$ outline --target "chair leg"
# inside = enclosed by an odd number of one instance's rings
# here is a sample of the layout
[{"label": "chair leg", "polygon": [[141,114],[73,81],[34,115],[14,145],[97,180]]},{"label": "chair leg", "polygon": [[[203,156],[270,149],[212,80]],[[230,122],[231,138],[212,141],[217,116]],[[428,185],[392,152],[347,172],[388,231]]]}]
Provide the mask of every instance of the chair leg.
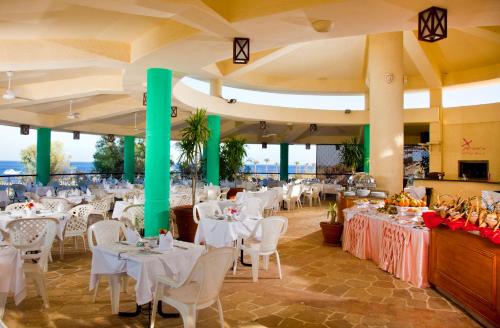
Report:
[{"label": "chair leg", "polygon": [[60,242],[60,259],[63,260],[64,256],[64,237]]},{"label": "chair leg", "polygon": [[84,249],[84,253],[88,252],[87,251],[86,247],[86,243],[85,236],[83,235],[81,236],[83,243]]},{"label": "chair leg", "polygon": [[122,278],[121,288],[121,292],[126,293],[127,293],[128,280],[128,276],[127,275],[123,275]]},{"label": "chair leg", "polygon": [[264,268],[267,272],[269,268],[269,260],[270,256],[269,255],[265,255],[264,257],[263,255],[264,264],[263,262],[264,266]]},{"label": "chair leg", "polygon": [[42,298],[44,305],[45,308],[49,308],[49,302],[46,289],[45,280],[42,274],[38,273],[33,275],[33,278],[35,282],[37,288]]},{"label": "chair leg", "polygon": [[236,249],[234,253],[233,262],[233,275],[235,275],[237,270],[238,258],[239,252],[240,254],[241,244],[241,240],[239,237],[236,241]]},{"label": "chair leg", "polygon": [[74,240],[74,242],[75,252],[77,248],[78,248],[77,241],[77,236],[74,236],[73,238]]},{"label": "chair leg", "polygon": [[252,276],[253,282],[258,282],[259,264],[259,255],[257,254],[251,254],[252,270]]},{"label": "chair leg", "polygon": [[96,281],[94,289],[93,299],[92,302],[95,303],[98,291],[98,289],[100,281],[101,276],[99,275],[97,275]]},{"label": "chair leg", "polygon": [[150,328],[154,328],[155,324],[158,303],[162,295],[162,288],[158,288],[158,283],[156,287],[155,286],[155,291],[153,299],[153,304],[151,313]]},{"label": "chair leg", "polygon": [[282,279],[282,273],[281,268],[280,259],[278,251],[275,252],[276,257],[277,265],[278,270],[279,278]]},{"label": "chair leg", "polygon": [[116,314],[119,312],[120,292],[120,279],[119,275],[115,274],[111,274],[113,275],[109,275],[110,290],[111,296],[111,302],[112,314]]},{"label": "chair leg", "polygon": [[184,328],[192,328],[196,327],[196,314],[197,312],[195,306],[186,305],[178,309],[182,318]]},{"label": "chair leg", "polygon": [[219,296],[217,299],[217,303],[219,318],[221,328],[224,328],[224,321],[222,305]]}]

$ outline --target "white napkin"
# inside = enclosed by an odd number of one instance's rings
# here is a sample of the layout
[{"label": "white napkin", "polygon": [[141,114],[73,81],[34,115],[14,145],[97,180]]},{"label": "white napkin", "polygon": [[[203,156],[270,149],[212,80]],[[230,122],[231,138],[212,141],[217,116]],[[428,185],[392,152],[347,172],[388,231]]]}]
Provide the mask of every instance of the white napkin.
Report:
[{"label": "white napkin", "polygon": [[142,204],[140,200],[139,200],[137,196],[134,196],[133,200],[133,204],[135,205],[139,205]]},{"label": "white napkin", "polygon": [[92,194],[89,188],[87,188],[86,193],[87,196],[92,196]]},{"label": "white napkin", "polygon": [[129,228],[127,228],[125,233],[126,237],[128,243],[133,244],[134,244],[141,238],[139,233],[136,231]]},{"label": "white napkin", "polygon": [[52,190],[50,189],[48,189],[46,193],[47,198],[48,197],[52,197]]},{"label": "white napkin", "polygon": [[172,235],[170,231],[168,231],[167,234],[165,234],[159,235],[159,250],[162,251],[172,250],[174,245],[174,240]]},{"label": "white napkin", "polygon": [[62,203],[58,203],[56,211],[59,212],[59,213],[64,212],[64,205]]}]

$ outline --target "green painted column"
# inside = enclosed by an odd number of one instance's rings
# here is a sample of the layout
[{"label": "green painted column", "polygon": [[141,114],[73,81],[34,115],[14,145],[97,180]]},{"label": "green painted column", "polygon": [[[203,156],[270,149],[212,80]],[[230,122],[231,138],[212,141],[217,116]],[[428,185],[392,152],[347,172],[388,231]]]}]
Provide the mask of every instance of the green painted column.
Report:
[{"label": "green painted column", "polygon": [[289,144],[287,143],[281,143],[280,146],[280,180],[283,181],[288,181],[288,169],[289,155],[288,157],[289,149]]},{"label": "green painted column", "polygon": [[135,137],[131,136],[125,136],[124,139],[124,178],[131,183],[134,183],[135,177]]},{"label": "green painted column", "polygon": [[153,68],[147,69],[147,92],[146,125],[146,144],[147,142],[145,161],[145,236],[158,236],[160,228],[169,228],[169,197],[170,175],[169,165],[170,161],[170,142],[171,120],[170,112],[171,104],[172,76],[172,71],[167,69]]},{"label": "green painted column", "polygon": [[36,165],[36,183],[41,182],[44,186],[48,184],[50,180],[50,163],[51,141],[51,129],[47,128],[37,128],[37,142]]},{"label": "green painted column", "polygon": [[216,115],[208,115],[208,127],[210,131],[210,136],[206,146],[207,170],[206,176],[207,178],[207,184],[219,185],[219,181],[220,149],[220,116]]},{"label": "green painted column", "polygon": [[363,150],[363,158],[364,172],[369,173],[370,157],[370,126],[369,124],[365,124],[363,128],[363,135],[364,139]]}]

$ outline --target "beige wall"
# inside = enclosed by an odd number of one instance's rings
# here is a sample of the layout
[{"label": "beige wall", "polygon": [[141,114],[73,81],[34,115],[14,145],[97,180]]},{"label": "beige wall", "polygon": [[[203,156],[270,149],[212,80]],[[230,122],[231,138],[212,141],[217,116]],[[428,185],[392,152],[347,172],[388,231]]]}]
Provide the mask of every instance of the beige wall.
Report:
[{"label": "beige wall", "polygon": [[431,204],[436,204],[437,195],[460,195],[463,197],[470,197],[474,196],[481,197],[481,193],[483,190],[500,191],[500,184],[473,182],[448,181],[430,180],[415,180],[415,186],[422,186],[426,187],[433,188],[433,191],[431,199]]},{"label": "beige wall", "polygon": [[[458,160],[489,160],[490,181],[500,181],[500,102],[495,104],[450,108],[444,110],[443,117],[443,170],[445,173],[445,177],[450,179],[458,177]],[[471,142],[469,148],[463,146],[465,143],[464,139]]]}]

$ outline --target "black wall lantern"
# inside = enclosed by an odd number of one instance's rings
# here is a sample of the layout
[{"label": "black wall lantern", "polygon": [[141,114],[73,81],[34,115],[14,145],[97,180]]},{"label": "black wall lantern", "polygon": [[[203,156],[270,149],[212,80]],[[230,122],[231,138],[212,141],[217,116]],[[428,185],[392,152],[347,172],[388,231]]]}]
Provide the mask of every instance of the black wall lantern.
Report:
[{"label": "black wall lantern", "polygon": [[146,106],[147,104],[147,94],[145,91],[143,94],[143,106]]},{"label": "black wall lantern", "polygon": [[177,106],[171,106],[171,117],[173,118],[177,117]]},{"label": "black wall lantern", "polygon": [[311,146],[308,142],[305,146],[306,150],[310,150]]},{"label": "black wall lantern", "polygon": [[310,123],[309,130],[311,134],[317,131],[318,129],[317,124],[311,124]]},{"label": "black wall lantern", "polygon": [[250,56],[250,40],[247,38],[234,38],[233,43],[233,63],[236,64],[246,64],[249,62]]},{"label": "black wall lantern", "polygon": [[114,143],[115,139],[115,136],[112,134],[108,134],[105,138],[108,143],[109,144],[110,144]]},{"label": "black wall lantern", "polygon": [[267,149],[267,143],[263,142],[262,145],[262,147],[263,149]]},{"label": "black wall lantern", "polygon": [[422,41],[431,42],[435,42],[443,39],[447,37],[447,10],[442,8],[436,7],[433,6],[419,13],[418,18],[418,39]]},{"label": "black wall lantern", "polygon": [[20,125],[20,131],[21,135],[29,135],[30,126],[28,125]]},{"label": "black wall lantern", "polygon": [[80,132],[78,131],[73,131],[73,139],[75,140],[79,140],[80,138]]},{"label": "black wall lantern", "polygon": [[267,125],[266,121],[260,121],[259,124],[259,128],[262,130],[266,130],[267,126]]}]

